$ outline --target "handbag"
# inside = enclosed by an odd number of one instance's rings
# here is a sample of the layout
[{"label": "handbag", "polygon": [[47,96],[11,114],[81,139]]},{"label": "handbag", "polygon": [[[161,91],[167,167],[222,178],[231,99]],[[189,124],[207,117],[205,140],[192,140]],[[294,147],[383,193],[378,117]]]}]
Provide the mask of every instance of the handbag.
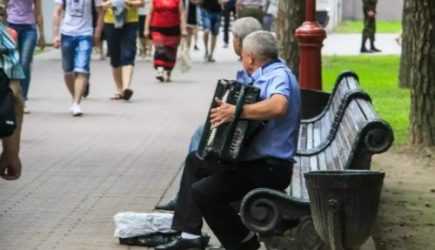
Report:
[{"label": "handbag", "polygon": [[192,66],[192,61],[191,59],[189,50],[186,39],[184,38],[183,38],[180,43],[178,54],[177,65],[179,69],[182,73],[184,73],[190,70]]},{"label": "handbag", "polygon": [[16,128],[15,104],[15,99],[14,95],[12,91],[9,87],[9,80],[6,75],[3,71],[3,69],[0,69],[0,138],[7,137],[13,134]]}]

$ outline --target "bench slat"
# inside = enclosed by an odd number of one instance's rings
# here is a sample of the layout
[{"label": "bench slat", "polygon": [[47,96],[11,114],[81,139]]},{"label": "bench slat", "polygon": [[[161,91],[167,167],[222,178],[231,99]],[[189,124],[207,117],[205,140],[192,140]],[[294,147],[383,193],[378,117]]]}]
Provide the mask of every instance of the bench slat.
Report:
[{"label": "bench slat", "polygon": [[341,147],[339,151],[339,155],[341,159],[342,164],[346,164],[348,156],[349,156],[351,149],[351,145],[349,142],[349,137],[344,136],[344,132],[343,134],[342,131],[350,130],[349,129],[347,122],[348,121],[343,120],[340,124],[339,127],[339,131],[338,136],[340,139]]},{"label": "bench slat", "polygon": [[314,127],[313,123],[309,123],[307,127],[306,144],[306,148],[308,149],[312,149],[313,147],[314,142],[313,144],[314,135],[313,137],[314,130],[313,132],[314,128]]},{"label": "bench slat", "polygon": [[315,124],[314,122],[313,141],[313,147],[316,147],[322,143],[321,130],[321,126],[320,122],[316,122]]},{"label": "bench slat", "polygon": [[299,161],[298,163],[293,166],[295,166],[293,170],[292,178],[290,187],[291,187],[288,193],[292,196],[298,198],[302,197],[301,196],[301,175],[303,175],[302,171],[301,173],[302,159],[300,158],[297,160]]},{"label": "bench slat", "polygon": [[331,148],[331,152],[332,162],[333,163],[331,167],[333,168],[328,170],[341,170],[338,153],[337,146],[337,137],[333,142],[330,147]]},{"label": "bench slat", "polygon": [[[301,178],[301,188],[302,190],[301,195],[301,199],[308,201],[309,201],[308,191],[307,190],[305,182],[305,179],[302,173]],[[304,157],[302,162],[303,164],[301,168],[303,172],[304,173],[310,171],[310,161],[308,157]]]},{"label": "bench slat", "polygon": [[326,167],[327,170],[334,169],[333,163],[334,164],[332,157],[331,147],[328,147],[325,149]]},{"label": "bench slat", "polygon": [[368,120],[373,120],[377,118],[378,116],[376,112],[373,108],[373,107],[368,101],[360,99],[358,99],[357,102],[358,103],[360,107],[363,111],[366,116],[367,121]]},{"label": "bench slat", "polygon": [[355,78],[351,77],[347,77],[346,80],[347,84],[349,88],[350,89],[354,90],[355,89],[361,89],[359,84],[358,83]]},{"label": "bench slat", "polygon": [[327,170],[327,165],[325,153],[323,150],[318,156],[318,166],[319,170]]},{"label": "bench slat", "polygon": [[298,148],[298,150],[305,150],[306,148],[306,141],[307,129],[307,125],[305,124],[302,126],[300,126],[299,131]]},{"label": "bench slat", "polygon": [[345,159],[343,159],[343,156],[349,155],[349,150],[346,146],[346,141],[344,141],[344,136],[342,132],[344,130],[341,122],[340,125],[338,127],[338,132],[336,136],[337,144],[336,142],[337,157],[339,165],[336,167],[341,170],[342,170],[345,163]]}]

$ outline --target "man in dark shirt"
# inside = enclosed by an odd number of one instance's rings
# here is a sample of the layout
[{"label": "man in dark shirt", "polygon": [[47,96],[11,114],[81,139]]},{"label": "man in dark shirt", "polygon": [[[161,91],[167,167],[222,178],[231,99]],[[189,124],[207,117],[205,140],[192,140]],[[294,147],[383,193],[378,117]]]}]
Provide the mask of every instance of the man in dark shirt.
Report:
[{"label": "man in dark shirt", "polygon": [[[221,13],[222,11],[220,3],[216,0],[205,0],[201,5],[201,15],[202,23],[204,31],[204,37],[205,53],[204,57],[206,61],[211,62],[215,62],[213,55],[216,45],[217,37],[219,33],[219,30],[221,22]],[[209,45],[209,35],[211,32],[211,40]]]}]

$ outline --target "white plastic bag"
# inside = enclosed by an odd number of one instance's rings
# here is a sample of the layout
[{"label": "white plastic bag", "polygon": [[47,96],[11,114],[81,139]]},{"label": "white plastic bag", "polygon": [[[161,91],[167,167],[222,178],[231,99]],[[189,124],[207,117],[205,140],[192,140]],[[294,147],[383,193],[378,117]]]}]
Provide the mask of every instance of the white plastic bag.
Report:
[{"label": "white plastic bag", "polygon": [[184,73],[190,70],[192,66],[192,61],[191,59],[189,50],[186,39],[184,38],[182,38],[180,43],[178,51],[177,66],[182,73]]},{"label": "white plastic bag", "polygon": [[114,235],[116,237],[123,238],[127,238],[146,235],[158,232],[167,233],[175,231],[171,229],[173,214],[167,213],[147,213],[125,212],[120,212],[115,215],[114,218],[115,225],[116,227]]}]

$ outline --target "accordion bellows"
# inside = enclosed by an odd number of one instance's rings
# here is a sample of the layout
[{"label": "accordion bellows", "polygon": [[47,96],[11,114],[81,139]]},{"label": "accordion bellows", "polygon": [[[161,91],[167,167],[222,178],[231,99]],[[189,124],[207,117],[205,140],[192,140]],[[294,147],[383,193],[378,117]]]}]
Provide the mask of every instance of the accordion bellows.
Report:
[{"label": "accordion bellows", "polygon": [[197,153],[198,157],[202,159],[211,159],[231,162],[235,162],[239,161],[247,142],[249,138],[254,132],[260,123],[260,122],[244,119],[240,119],[243,105],[257,102],[259,100],[260,88],[230,80],[219,80],[212,100],[210,110],[217,107],[217,103],[213,99],[217,98],[221,99],[223,102],[235,105],[236,109],[233,121],[227,124],[223,124],[217,128],[212,128],[210,121],[210,111],[208,113],[203,133],[199,145]]}]

